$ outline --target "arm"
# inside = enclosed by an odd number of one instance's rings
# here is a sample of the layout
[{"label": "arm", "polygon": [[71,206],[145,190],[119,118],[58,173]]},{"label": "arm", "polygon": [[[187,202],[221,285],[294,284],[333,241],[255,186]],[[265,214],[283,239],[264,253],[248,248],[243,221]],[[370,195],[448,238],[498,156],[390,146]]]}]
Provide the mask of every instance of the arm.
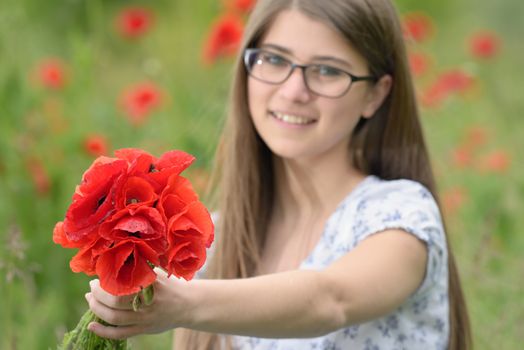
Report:
[{"label": "arm", "polygon": [[185,345],[181,342],[181,338],[180,333],[177,329],[174,330],[173,345],[173,349],[183,349],[183,345]]},{"label": "arm", "polygon": [[123,338],[142,333],[154,333],[177,327],[184,327],[202,331],[273,338],[310,337],[318,336],[352,324],[363,322],[391,312],[416,290],[423,280],[427,257],[427,250],[423,242],[403,231],[390,230],[370,236],[349,253],[322,271],[298,270],[244,279],[224,280],[200,280],[187,282],[161,277],[155,284],[155,301],[152,305],[135,312],[129,310],[129,297],[113,297],[102,291],[95,282],[87,298],[93,312],[110,323],[120,327],[104,327],[99,324],[92,324],[90,329],[102,336],[110,338]]}]

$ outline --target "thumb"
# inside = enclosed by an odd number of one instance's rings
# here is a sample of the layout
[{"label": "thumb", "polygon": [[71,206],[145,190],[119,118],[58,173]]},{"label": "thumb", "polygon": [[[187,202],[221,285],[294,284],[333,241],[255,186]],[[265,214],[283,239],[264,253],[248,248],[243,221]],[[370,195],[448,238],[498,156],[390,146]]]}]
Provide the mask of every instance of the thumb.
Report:
[{"label": "thumb", "polygon": [[168,276],[167,272],[163,269],[157,266],[154,269],[155,274],[157,275],[157,280],[159,277],[164,278],[168,278]]}]

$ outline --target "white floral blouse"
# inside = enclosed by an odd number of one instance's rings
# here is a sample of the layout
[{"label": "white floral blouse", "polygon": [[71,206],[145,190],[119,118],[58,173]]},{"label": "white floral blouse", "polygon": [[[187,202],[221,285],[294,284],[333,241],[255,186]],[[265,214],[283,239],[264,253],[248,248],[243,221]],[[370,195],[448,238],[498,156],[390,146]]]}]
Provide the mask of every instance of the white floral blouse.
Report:
[{"label": "white floral blouse", "polygon": [[407,231],[426,243],[428,250],[428,259],[424,281],[418,289],[395,311],[378,319],[339,330],[320,337],[303,339],[271,339],[237,336],[233,337],[234,348],[238,350],[376,350],[436,350],[447,349],[449,335],[448,308],[448,277],[446,240],[439,210],[434,199],[429,191],[419,183],[409,180],[398,180],[386,181],[374,176],[368,176],[344,199],[328,220],[321,238],[315,248],[303,262],[300,268],[319,270],[326,267],[355,247],[368,236],[386,229],[401,229]]}]

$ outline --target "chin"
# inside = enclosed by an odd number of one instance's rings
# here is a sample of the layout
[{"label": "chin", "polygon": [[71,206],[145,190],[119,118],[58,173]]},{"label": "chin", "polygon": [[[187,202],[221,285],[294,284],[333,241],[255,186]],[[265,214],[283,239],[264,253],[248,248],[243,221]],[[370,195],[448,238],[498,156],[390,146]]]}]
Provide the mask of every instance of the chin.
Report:
[{"label": "chin", "polygon": [[297,148],[296,146],[282,145],[268,145],[268,147],[274,155],[284,159],[296,159],[305,158],[309,157],[314,156],[314,152],[301,148]]}]

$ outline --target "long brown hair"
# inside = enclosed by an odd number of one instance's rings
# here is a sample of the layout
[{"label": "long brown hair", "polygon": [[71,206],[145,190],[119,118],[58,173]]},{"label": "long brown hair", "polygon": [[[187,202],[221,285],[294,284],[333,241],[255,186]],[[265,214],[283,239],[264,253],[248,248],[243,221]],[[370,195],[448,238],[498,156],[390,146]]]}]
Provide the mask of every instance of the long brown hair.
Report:
[{"label": "long brown hair", "polygon": [[[406,56],[406,50],[397,13],[390,0],[259,0],[252,13],[246,27],[240,53],[246,48],[256,46],[277,14],[285,9],[295,9],[332,27],[344,37],[361,53],[368,63],[371,74],[378,77],[388,74],[393,77],[393,84],[390,94],[372,118],[362,118],[354,130],[350,145],[353,155],[352,164],[363,173],[372,174],[384,179],[411,179],[423,184],[438,198],[433,174],[419,119],[419,114],[413,85]],[[230,96],[230,107],[221,140],[217,152],[217,166],[219,195],[218,208],[220,213],[216,249],[206,272],[206,277],[224,279],[249,277],[254,274],[260,257],[274,196],[272,153],[257,134],[249,114],[246,84],[247,76],[241,57],[237,58],[234,79]],[[450,323],[449,350],[469,350],[472,346],[468,315],[454,258],[448,241],[448,251]],[[177,337],[183,337],[184,350],[230,348],[228,341],[220,344],[218,336],[201,332],[185,330],[177,333]]]}]

